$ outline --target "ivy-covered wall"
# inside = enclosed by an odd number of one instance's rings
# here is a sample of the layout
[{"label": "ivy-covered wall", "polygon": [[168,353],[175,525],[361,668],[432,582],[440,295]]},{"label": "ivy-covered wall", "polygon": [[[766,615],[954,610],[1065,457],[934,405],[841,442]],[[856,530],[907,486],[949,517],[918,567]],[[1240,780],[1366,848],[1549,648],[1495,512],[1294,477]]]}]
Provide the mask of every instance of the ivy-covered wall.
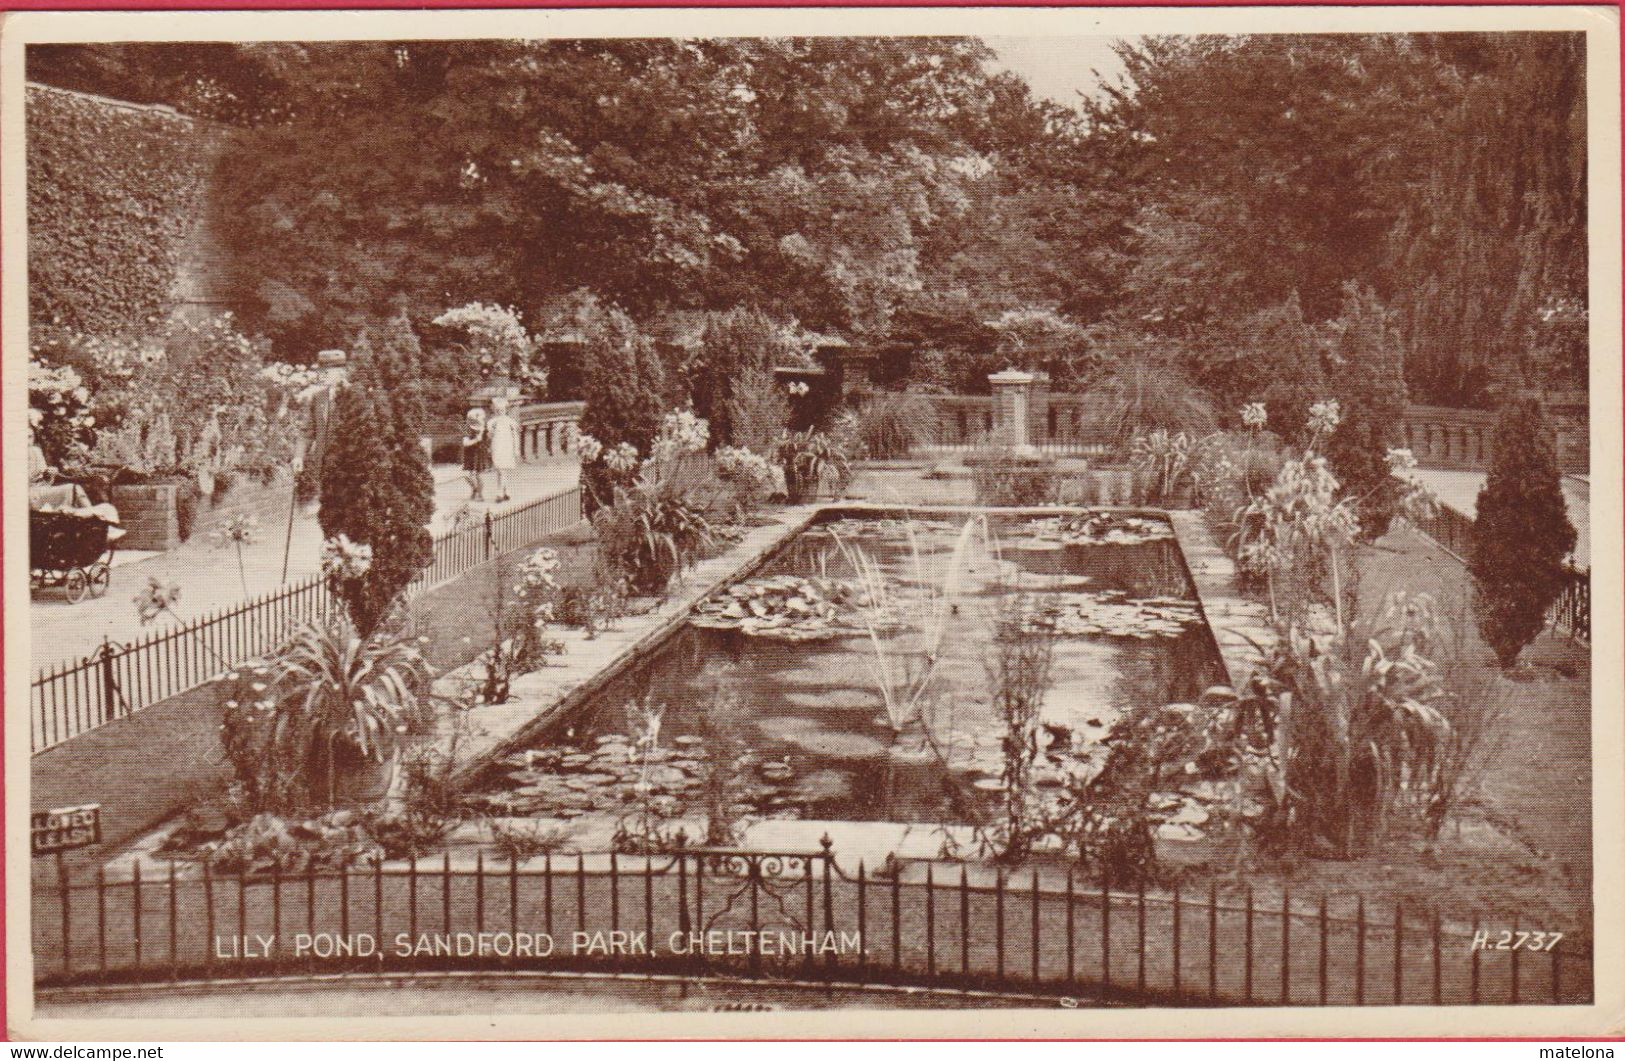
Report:
[{"label": "ivy-covered wall", "polygon": [[34,326],[57,325],[98,334],[120,334],[146,328],[169,313],[171,288],[210,167],[209,128],[165,109],[128,104],[31,83],[26,95],[30,311]]}]

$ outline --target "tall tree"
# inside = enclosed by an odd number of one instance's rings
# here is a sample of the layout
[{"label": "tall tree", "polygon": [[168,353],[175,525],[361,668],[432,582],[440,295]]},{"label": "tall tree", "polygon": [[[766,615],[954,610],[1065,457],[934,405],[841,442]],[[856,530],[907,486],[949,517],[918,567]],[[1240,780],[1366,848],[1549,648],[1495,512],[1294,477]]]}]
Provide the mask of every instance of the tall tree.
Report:
[{"label": "tall tree", "polygon": [[1494,455],[1486,483],[1479,493],[1470,542],[1469,570],[1474,580],[1475,605],[1480,631],[1503,667],[1511,667],[1523,649],[1539,634],[1567,576],[1565,560],[1576,545],[1576,532],[1567,515],[1553,436],[1537,401],[1524,397],[1503,408],[1494,435]]},{"label": "tall tree", "polygon": [[[1585,359],[1562,346],[1585,348],[1584,327],[1564,330],[1565,322],[1584,319],[1587,299],[1585,59],[1582,33],[1530,33],[1428,35],[1418,42],[1448,73],[1437,135],[1422,145],[1427,177],[1407,199],[1391,239],[1397,325],[1409,351],[1408,376],[1419,396],[1444,404],[1485,403],[1493,388],[1532,384],[1586,387]],[[1556,356],[1538,356],[1557,347]]]},{"label": "tall tree", "polygon": [[[665,383],[663,368],[650,338],[620,309],[605,307],[590,297],[577,298],[572,315],[578,330],[585,340],[583,384],[584,409],[580,421],[581,431],[601,443],[606,455],[620,445],[629,445],[640,459],[648,457],[666,405],[662,399]],[[629,481],[631,470],[617,472],[608,459],[585,462],[582,471],[584,498],[589,511],[613,501],[616,485]]]},{"label": "tall tree", "polygon": [[325,540],[345,536],[349,541],[370,547],[373,555],[364,575],[338,580],[337,586],[358,632],[365,638],[389,615],[403,591],[432,558],[432,539],[428,526],[434,514],[434,486],[425,456],[414,442],[406,444],[388,397],[362,378],[340,390],[333,406],[334,427],[328,458],[323,463],[318,516]]}]

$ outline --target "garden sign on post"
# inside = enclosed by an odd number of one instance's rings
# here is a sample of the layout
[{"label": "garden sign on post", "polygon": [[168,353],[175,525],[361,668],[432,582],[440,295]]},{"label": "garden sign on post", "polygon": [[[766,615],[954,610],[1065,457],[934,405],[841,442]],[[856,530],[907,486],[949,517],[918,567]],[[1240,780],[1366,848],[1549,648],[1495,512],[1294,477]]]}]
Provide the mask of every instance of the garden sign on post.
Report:
[{"label": "garden sign on post", "polygon": [[49,854],[54,856],[58,883],[62,896],[61,916],[64,947],[71,936],[71,892],[68,886],[68,874],[63,855],[65,851],[100,844],[102,839],[100,804],[85,804],[34,812],[31,816],[31,850],[34,857]]}]

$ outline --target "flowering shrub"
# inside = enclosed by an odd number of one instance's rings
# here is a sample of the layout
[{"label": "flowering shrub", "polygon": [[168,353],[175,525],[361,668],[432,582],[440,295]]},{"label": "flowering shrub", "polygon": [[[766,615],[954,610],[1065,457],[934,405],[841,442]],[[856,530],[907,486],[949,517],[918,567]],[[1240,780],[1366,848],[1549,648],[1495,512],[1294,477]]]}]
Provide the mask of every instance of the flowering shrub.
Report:
[{"label": "flowering shrub", "polygon": [[480,384],[495,377],[506,377],[535,393],[545,393],[547,382],[546,365],[536,355],[536,340],[524,326],[522,314],[513,307],[475,301],[447,310],[431,322],[446,331],[452,341],[440,347],[439,356],[427,358],[423,369],[429,386],[444,394],[452,405],[460,404]]},{"label": "flowering shrub", "polygon": [[[1319,449],[1342,421],[1338,401],[1312,403],[1308,417],[1309,440],[1301,454],[1285,461],[1271,486],[1261,495],[1252,497],[1235,518],[1240,530],[1238,557],[1242,564],[1267,580],[1273,617],[1289,630],[1304,623],[1308,608],[1319,592],[1322,575],[1328,576],[1337,630],[1344,630],[1344,584],[1347,574],[1344,554],[1361,532],[1361,506],[1368,496],[1347,494]],[[1404,484],[1401,509],[1418,516],[1425,513],[1432,499],[1421,484],[1411,481]],[[1410,459],[1407,450],[1389,450],[1389,459],[1395,469]]]},{"label": "flowering shrub", "polygon": [[709,426],[706,420],[698,418],[690,408],[668,413],[663,420],[651,447],[650,459],[663,462],[702,452],[709,445]]},{"label": "flowering shrub", "polygon": [[577,453],[579,460],[584,464],[596,463],[604,453],[605,447],[597,438],[589,434],[582,433],[572,427],[574,432],[573,447]]},{"label": "flowering shrub", "polygon": [[610,471],[622,475],[629,473],[638,467],[639,462],[637,449],[630,442],[622,442],[603,454],[603,463]]},{"label": "flowering shrub", "polygon": [[734,491],[734,504],[742,510],[759,505],[771,495],[776,483],[773,465],[764,457],[748,449],[736,447],[722,447],[715,452],[715,467],[719,479]]},{"label": "flowering shrub", "polygon": [[93,447],[76,454],[77,464],[100,468],[113,481],[183,476],[205,494],[218,494],[238,474],[268,481],[287,465],[303,420],[296,409],[302,381],[292,370],[267,371],[263,364],[264,342],[240,333],[230,313],[206,319],[177,321],[141,338],[109,338],[61,328],[36,329],[35,353],[50,362],[76,366],[89,393],[96,433]]},{"label": "flowering shrub", "polygon": [[520,582],[515,588],[516,595],[523,599],[541,597],[557,589],[555,575],[561,565],[556,552],[549,548],[541,548],[526,559],[520,568]]},{"label": "flowering shrub", "polygon": [[96,419],[89,410],[90,392],[77,371],[66,365],[54,365],[31,358],[28,365],[29,423],[32,442],[39,446],[49,466],[58,467],[82,462],[95,438]]},{"label": "flowering shrub", "polygon": [[325,540],[322,545],[321,560],[321,573],[331,583],[343,583],[364,578],[372,566],[373,552],[369,544],[352,542],[344,533]]},{"label": "flowering shrub", "polygon": [[299,402],[308,401],[323,385],[320,371],[316,368],[275,361],[265,365],[259,372],[259,378]]},{"label": "flowering shrub", "polygon": [[1193,445],[1191,438],[1184,432],[1171,433],[1163,428],[1157,428],[1148,434],[1135,436],[1130,450],[1133,467],[1148,476],[1150,484],[1150,500],[1154,502],[1167,502],[1183,489],[1191,484],[1190,474]]}]

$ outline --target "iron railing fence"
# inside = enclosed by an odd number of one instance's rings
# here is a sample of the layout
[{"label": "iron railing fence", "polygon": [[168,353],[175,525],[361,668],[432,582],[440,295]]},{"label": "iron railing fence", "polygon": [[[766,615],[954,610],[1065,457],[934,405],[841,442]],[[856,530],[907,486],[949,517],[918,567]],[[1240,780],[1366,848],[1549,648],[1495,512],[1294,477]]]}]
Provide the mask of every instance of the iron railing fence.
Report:
[{"label": "iron railing fence", "polygon": [[[1548,620],[1554,627],[1565,631],[1576,640],[1590,645],[1591,619],[1590,573],[1570,567],[1567,572],[1564,584],[1549,613]],[[1445,505],[1436,505],[1434,516],[1415,523],[1416,528],[1462,563],[1466,563],[1471,551],[1471,536],[1474,519]]]},{"label": "iron railing fence", "polygon": [[1575,639],[1587,644],[1591,643],[1591,591],[1590,572],[1571,569],[1567,573],[1566,581],[1553,607],[1551,615],[1553,623],[1558,627],[1567,630]]},{"label": "iron railing fence", "polygon": [[1470,553],[1471,532],[1474,522],[1472,518],[1443,504],[1434,505],[1434,514],[1428,518],[1415,522],[1416,528],[1464,564]]},{"label": "iron railing fence", "polygon": [[[190,690],[234,666],[276,649],[301,622],[330,618],[340,605],[320,574],[172,628],[153,631],[126,645],[107,639],[92,655],[37,671],[31,687],[31,751],[37,753],[94,728]],[[432,560],[408,589],[414,595],[461,575],[507,551],[531,545],[579,523],[582,517],[580,489],[574,487],[435,536]]]},{"label": "iron railing fence", "polygon": [[1379,906],[1359,898],[1256,901],[1251,888],[1223,898],[1214,885],[1196,892],[1123,891],[1081,884],[1070,874],[1004,874],[974,883],[963,864],[908,864],[886,875],[843,871],[826,840],[822,850],[773,852],[679,847],[659,856],[549,855],[528,862],[441,859],[293,873],[219,875],[194,864],[110,881],[104,867],[89,880],[58,879],[33,890],[33,942],[37,985],[222,978],[350,971],[593,970],[970,987],[1095,1000],[1181,1005],[1577,1004],[1592,1001],[1592,952],[1579,941],[1509,925],[1448,921],[1438,911]]}]

